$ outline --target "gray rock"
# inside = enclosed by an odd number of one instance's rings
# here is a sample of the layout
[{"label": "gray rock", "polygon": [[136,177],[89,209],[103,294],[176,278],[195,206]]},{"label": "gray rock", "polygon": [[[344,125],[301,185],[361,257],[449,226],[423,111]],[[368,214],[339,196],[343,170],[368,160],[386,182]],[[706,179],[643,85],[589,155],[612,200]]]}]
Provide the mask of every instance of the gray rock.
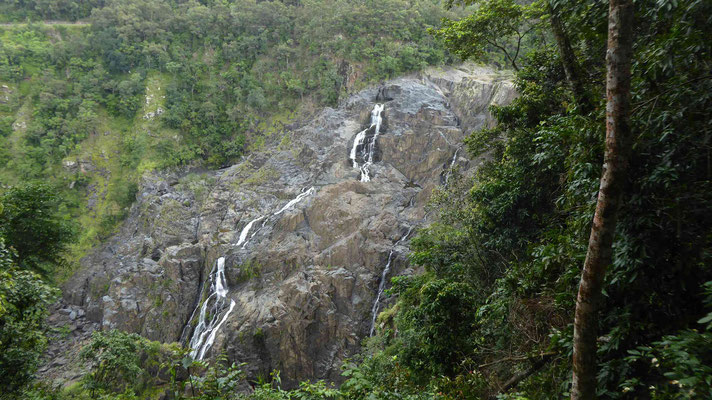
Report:
[{"label": "gray rock", "polygon": [[51,367],[55,367],[65,365],[67,362],[68,361],[64,358],[56,358],[51,365]]},{"label": "gray rock", "polygon": [[[76,314],[106,329],[115,327],[164,342],[188,341],[197,320],[196,308],[207,295],[210,273],[217,259],[224,255],[230,299],[237,303],[207,354],[211,358],[224,350],[232,361],[247,363],[246,372],[253,378],[279,368],[286,388],[303,379],[340,380],[340,363],[359,350],[361,341],[370,332],[371,310],[390,251],[395,252],[387,279],[404,272],[412,275],[407,259],[408,240],[396,244],[407,232],[430,221],[424,209],[432,190],[440,185],[454,158],[461,170],[472,171],[477,165],[462,152],[454,157],[468,132],[494,124],[487,107],[492,104],[505,104],[517,96],[511,83],[493,71],[471,66],[429,71],[414,76],[396,79],[354,94],[335,109],[327,108],[308,121],[292,124],[283,135],[234,166],[216,171],[188,171],[157,172],[143,177],[136,200],[119,232],[82,260],[82,269],[64,285],[64,301],[82,308]],[[377,141],[371,182],[359,182],[359,170],[354,168],[348,156],[357,133],[369,125],[370,114],[376,100],[385,104],[383,125]],[[302,196],[301,201],[280,212],[289,202],[313,186],[314,191]],[[241,233],[250,221],[263,217],[254,224],[242,242]]]}]

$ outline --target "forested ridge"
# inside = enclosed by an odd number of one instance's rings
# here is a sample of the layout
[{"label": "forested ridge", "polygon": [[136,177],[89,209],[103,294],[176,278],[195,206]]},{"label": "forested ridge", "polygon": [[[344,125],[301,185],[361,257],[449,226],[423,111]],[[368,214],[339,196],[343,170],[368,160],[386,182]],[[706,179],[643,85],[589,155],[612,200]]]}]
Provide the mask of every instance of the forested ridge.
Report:
[{"label": "forested ridge", "polygon": [[[0,9],[9,25],[0,27],[1,132],[0,263],[0,370],[4,374],[1,397],[43,399],[88,398],[283,399],[549,399],[573,396],[574,313],[604,166],[604,153],[611,150],[611,90],[611,36],[621,32],[630,43],[630,90],[622,86],[630,101],[622,128],[629,133],[610,254],[593,318],[595,397],[617,399],[702,399],[712,397],[712,185],[712,47],[712,3],[706,0],[613,2],[633,5],[633,23],[622,29],[609,20],[609,2],[478,0],[460,2],[398,1],[206,2],[138,1],[78,2],[10,1]],[[97,333],[81,353],[88,370],[79,381],[64,389],[32,378],[47,339],[44,319],[58,292],[53,288],[87,250],[107,237],[127,214],[143,172],[178,167],[220,168],[231,164],[270,141],[280,142],[283,126],[317,108],[336,104],[345,94],[375,82],[433,65],[459,62],[468,58],[513,70],[519,97],[509,105],[492,108],[498,125],[471,133],[465,143],[470,159],[486,159],[473,176],[455,171],[433,195],[429,208],[438,220],[417,232],[411,242],[410,262],[423,273],[393,278],[388,294],[395,304],[379,314],[374,337],[365,339],[362,352],[342,367],[345,383],[305,382],[297,389],[282,389],[278,371],[248,383],[240,365],[221,357],[211,362],[193,360],[186,349],[114,330]],[[43,25],[41,19],[88,22],[84,25]]]},{"label": "forested ridge", "polygon": [[[74,2],[41,2],[6,3],[8,17],[16,16],[16,22],[3,26],[0,52],[0,78],[4,83],[1,109],[0,178],[6,186],[29,180],[45,180],[60,190],[67,203],[63,215],[81,224],[79,240],[73,251],[75,260],[114,229],[133,200],[140,175],[145,171],[180,166],[223,167],[272,140],[282,140],[283,127],[297,116],[321,106],[334,105],[343,94],[382,79],[452,60],[446,51],[423,28],[436,25],[447,12],[434,2],[307,2],[296,4],[281,2],[180,2],[156,1]],[[80,17],[87,25],[45,24],[38,17],[70,21]],[[83,9],[78,15],[66,10]]]}]

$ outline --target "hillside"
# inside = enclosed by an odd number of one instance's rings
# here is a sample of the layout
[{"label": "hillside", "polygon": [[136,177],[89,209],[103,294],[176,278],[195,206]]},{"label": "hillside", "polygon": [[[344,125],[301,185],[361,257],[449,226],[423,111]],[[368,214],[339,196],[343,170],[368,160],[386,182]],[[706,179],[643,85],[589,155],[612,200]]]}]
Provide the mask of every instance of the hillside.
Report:
[{"label": "hillside", "polygon": [[126,214],[136,194],[138,181],[143,172],[180,166],[224,167],[270,142],[283,140],[284,128],[298,116],[309,115],[323,105],[333,105],[347,93],[363,88],[366,84],[448,60],[446,53],[423,29],[437,24],[446,13],[438,4],[427,2],[308,2],[298,5],[279,2],[245,2],[205,6],[197,3],[176,4],[159,1],[112,2],[83,14],[84,21],[69,24],[14,22],[1,26],[0,80],[4,99],[0,105],[2,123],[0,180],[6,185],[40,179],[53,185],[67,201],[64,216],[79,223],[80,238],[72,253],[73,264],[91,248],[107,238]]},{"label": "hillside", "polygon": [[[508,103],[516,95],[510,83],[486,68],[428,71],[417,77],[397,79],[360,92],[346,99],[338,108],[324,110],[304,125],[288,129],[289,144],[276,143],[228,168],[201,174],[185,172],[144,177],[134,206],[120,233],[83,261],[83,268],[64,285],[66,306],[81,316],[77,339],[86,338],[94,326],[134,332],[154,341],[190,343],[199,358],[214,358],[224,350],[231,362],[246,362],[247,377],[254,380],[279,368],[284,386],[293,387],[303,380],[327,379],[340,382],[340,364],[358,351],[361,340],[371,334],[388,280],[408,269],[406,251],[411,234],[429,221],[425,208],[433,188],[443,185],[454,167],[466,172],[477,165],[458,155],[465,132],[493,124],[488,105]],[[371,114],[377,104],[383,104],[382,123],[376,129]],[[374,153],[367,180],[362,169],[353,166],[369,158],[369,150]],[[74,348],[60,345],[59,357],[71,357]],[[211,322],[201,307],[218,309]],[[199,338],[204,322],[212,339]],[[220,280],[229,293],[221,294],[215,286]],[[360,146],[358,132],[368,134]],[[356,149],[356,160],[349,158],[351,148]]]},{"label": "hillside", "polygon": [[712,41],[712,2],[611,0],[606,2],[485,0],[462,1],[340,0],[255,1],[245,0],[19,0],[0,4],[0,388],[1,400],[387,400],[712,399]]}]

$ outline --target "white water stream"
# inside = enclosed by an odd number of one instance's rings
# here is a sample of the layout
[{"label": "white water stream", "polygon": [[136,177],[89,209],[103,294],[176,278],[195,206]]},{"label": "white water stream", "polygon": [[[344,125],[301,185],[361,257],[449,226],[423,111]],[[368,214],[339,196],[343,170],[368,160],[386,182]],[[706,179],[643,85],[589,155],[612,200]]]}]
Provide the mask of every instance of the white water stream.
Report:
[{"label": "white water stream", "polygon": [[387,261],[387,263],[383,271],[376,298],[372,307],[372,318],[370,331],[369,336],[373,336],[375,329],[375,325],[379,310],[380,306],[380,301],[384,291],[387,280],[387,276],[390,271],[391,266],[396,248],[400,243],[407,239],[411,232],[412,232],[413,228],[411,227],[404,236],[399,239],[393,246],[390,251]]},{"label": "white water stream", "polygon": [[[369,167],[373,164],[376,147],[377,138],[380,132],[382,121],[382,113],[384,109],[384,104],[376,104],[371,113],[370,126],[357,134],[350,153],[350,159],[352,160],[354,168],[359,168],[361,172],[360,182],[369,182],[370,178]],[[360,165],[358,159],[362,160],[363,164]],[[362,150],[359,152],[359,146]]]},{"label": "white water stream", "polygon": [[[199,307],[200,309],[199,319],[189,343],[191,350],[190,356],[197,360],[202,360],[213,344],[219,330],[225,323],[236,304],[231,298],[228,306],[227,302],[229,289],[225,275],[225,257],[219,257],[209,275],[210,287],[210,293],[204,302],[194,310],[188,322],[187,329]],[[248,240],[248,234],[255,223],[263,219],[267,222],[268,217],[277,216],[295,205],[308,196],[316,192],[316,188],[312,187],[300,193],[295,199],[290,201],[278,211],[268,216],[261,216],[250,221],[241,231],[237,246],[245,247],[250,239],[256,235],[255,231]]]},{"label": "white water stream", "polygon": [[240,234],[239,240],[238,241],[237,246],[243,245],[243,249],[247,242],[247,236],[254,223],[259,221],[263,219],[264,217],[265,216],[261,216],[249,222],[243,229]]},{"label": "white water stream", "polygon": [[280,214],[296,204],[308,196],[315,193],[316,191],[314,187],[312,187],[307,190],[301,193],[294,199],[289,202],[283,207],[280,210],[273,214],[275,216]]},{"label": "white water stream", "polygon": [[[209,278],[211,282],[210,290],[210,294],[203,304],[200,311],[199,322],[194,331],[190,344],[191,351],[190,355],[195,359],[202,360],[207,350],[209,350],[213,343],[217,332],[234,308],[235,304],[234,300],[230,299],[228,311],[224,314],[222,319],[218,322],[219,317],[226,307],[228,288],[224,270],[225,257],[220,257],[217,261]],[[210,319],[208,319],[208,309],[210,309]]]},{"label": "white water stream", "polygon": [[454,153],[452,160],[445,175],[444,179],[444,183],[446,186],[451,175],[456,162],[457,162],[457,156],[459,152],[461,149],[461,147],[458,147]]}]

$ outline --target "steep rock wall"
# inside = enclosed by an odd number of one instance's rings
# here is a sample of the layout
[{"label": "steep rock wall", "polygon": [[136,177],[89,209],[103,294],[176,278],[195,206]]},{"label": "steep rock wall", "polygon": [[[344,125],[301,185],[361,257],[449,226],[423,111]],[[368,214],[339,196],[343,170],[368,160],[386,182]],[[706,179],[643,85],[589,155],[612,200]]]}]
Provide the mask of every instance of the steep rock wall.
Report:
[{"label": "steep rock wall", "polygon": [[[488,108],[492,104],[506,104],[517,96],[510,81],[488,69],[471,66],[456,68],[432,69],[414,76],[392,80],[349,97],[336,109],[327,108],[302,126],[294,127],[281,141],[229,168],[201,173],[161,173],[144,177],[136,202],[120,232],[82,261],[82,268],[64,287],[65,303],[82,314],[82,318],[105,329],[115,328],[136,332],[158,341],[189,341],[197,323],[197,309],[208,296],[211,274],[219,257],[225,257],[225,272],[229,291],[226,298],[236,303],[205,353],[209,358],[224,350],[231,360],[247,363],[248,376],[265,375],[278,368],[286,386],[304,379],[339,380],[339,367],[343,359],[357,351],[361,340],[370,333],[373,305],[390,254],[392,264],[387,279],[406,270],[407,233],[429,221],[424,208],[433,188],[443,183],[448,170],[455,165],[468,170],[476,167],[461,149],[463,139],[470,131],[493,124]],[[357,133],[369,126],[371,111],[376,103],[384,103],[383,122],[377,141],[370,182],[359,182],[359,171],[348,157]],[[247,224],[260,217],[245,236],[240,237]],[[302,194],[301,200],[285,210],[287,204]]]}]

